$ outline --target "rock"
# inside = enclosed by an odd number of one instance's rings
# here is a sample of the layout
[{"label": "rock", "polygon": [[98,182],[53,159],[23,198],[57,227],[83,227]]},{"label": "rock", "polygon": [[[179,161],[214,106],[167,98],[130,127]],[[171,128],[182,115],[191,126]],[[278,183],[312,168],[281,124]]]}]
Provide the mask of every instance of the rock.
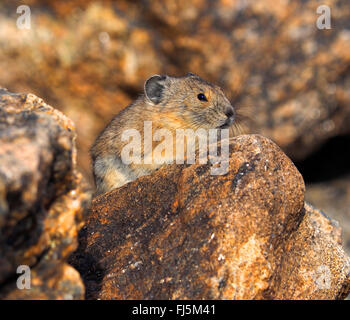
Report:
[{"label": "rock", "polygon": [[350,105],[350,7],[347,0],[330,0],[326,3],[331,9],[331,30],[320,30],[316,27],[318,0],[275,1],[271,0],[255,1],[183,1],[163,0],[161,5],[154,1],[128,1],[124,0],[99,2],[78,0],[54,2],[31,0],[30,5],[34,24],[31,30],[21,30],[16,27],[16,3],[9,1],[0,4],[1,22],[0,83],[15,90],[34,92],[61,109],[76,123],[78,132],[79,164],[87,178],[91,176],[88,152],[92,141],[112,117],[131,102],[140,92],[147,77],[155,73],[167,73],[173,75],[182,75],[191,71],[221,86],[233,104],[241,107],[243,113],[250,112],[251,120],[246,123],[247,132],[262,134],[274,140],[293,160],[302,159],[331,137],[344,133],[349,134]]},{"label": "rock", "polygon": [[342,227],[343,232],[344,246],[347,254],[350,254],[350,176],[348,175],[343,177],[324,182],[320,182],[308,185],[306,192],[306,197],[307,201],[316,206],[338,221]]},{"label": "rock", "polygon": [[350,155],[349,151],[350,141],[350,135],[348,136],[339,136],[331,139],[315,152],[304,160],[295,164],[306,182],[306,192],[305,194],[306,200],[319,209],[325,212],[332,218],[340,222],[343,232],[344,247],[347,253],[350,254],[350,169],[349,165],[350,161]]},{"label": "rock", "polygon": [[321,213],[304,202],[305,189],[303,179],[289,158],[271,141],[258,135],[246,135],[234,138],[231,142],[229,171],[226,175],[214,176],[210,174],[211,164],[175,165],[166,167],[94,199],[89,217],[79,236],[80,246],[71,261],[84,278],[87,298],[92,299],[336,299],[345,297],[349,292],[350,261],[340,246],[339,228]]},{"label": "rock", "polygon": [[305,216],[300,225],[297,231],[293,233],[284,247],[283,260],[277,272],[273,281],[273,289],[271,295],[277,299],[343,299],[347,297],[350,291],[350,260],[341,247],[341,230],[337,221],[331,219],[323,213],[306,203],[305,206]]},{"label": "rock", "polygon": [[[79,299],[84,297],[84,286],[77,271],[66,263],[70,253],[77,248],[77,234],[83,222],[84,209],[88,203],[89,197],[82,176],[76,170],[75,128],[73,122],[61,113],[45,103],[39,98],[31,94],[15,94],[0,88],[0,297],[4,299]],[[31,290],[19,290],[16,286],[16,279],[21,275],[16,273],[20,265],[30,266],[31,272]]]}]

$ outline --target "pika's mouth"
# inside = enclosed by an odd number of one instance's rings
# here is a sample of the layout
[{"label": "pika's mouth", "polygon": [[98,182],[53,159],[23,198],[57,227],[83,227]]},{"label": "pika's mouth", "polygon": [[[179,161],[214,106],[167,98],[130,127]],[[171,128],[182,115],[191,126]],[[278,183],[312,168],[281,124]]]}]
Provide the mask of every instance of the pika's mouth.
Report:
[{"label": "pika's mouth", "polygon": [[230,116],[232,117],[228,117],[223,124],[217,127],[217,129],[222,129],[229,128],[234,122],[234,116]]}]

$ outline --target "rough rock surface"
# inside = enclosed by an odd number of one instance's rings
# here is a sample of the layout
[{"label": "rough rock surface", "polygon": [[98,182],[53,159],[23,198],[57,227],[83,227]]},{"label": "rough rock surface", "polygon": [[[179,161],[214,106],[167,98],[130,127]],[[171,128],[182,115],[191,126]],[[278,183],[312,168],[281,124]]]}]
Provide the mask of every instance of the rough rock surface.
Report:
[{"label": "rough rock surface", "polygon": [[304,203],[304,183],[302,177],[287,156],[271,141],[258,135],[238,136],[230,142],[230,169],[226,175],[214,176],[210,174],[210,165],[176,165],[163,168],[152,175],[143,177],[124,186],[94,199],[88,220],[80,234],[80,245],[71,262],[80,272],[85,282],[87,298],[112,299],[330,299],[343,298],[349,291],[350,262],[340,245],[339,228],[319,211]]},{"label": "rough rock surface", "polygon": [[338,221],[342,227],[343,233],[344,244],[347,254],[350,254],[350,175],[329,181],[315,183],[307,186],[306,197],[307,201],[308,201],[324,211],[330,216]]},{"label": "rough rock surface", "polygon": [[[76,250],[78,229],[82,226],[84,207],[88,204],[89,197],[81,176],[76,170],[75,128],[71,120],[32,94],[14,94],[0,88],[0,298],[8,299],[79,299],[84,297],[84,287],[78,272],[65,262],[72,251]],[[16,273],[19,265],[28,265],[31,269],[31,289],[17,290],[16,279],[21,275]]]},{"label": "rough rock surface", "polygon": [[305,202],[305,215],[297,231],[293,233],[284,248],[283,260],[275,276],[273,284],[273,295],[278,299],[342,299],[346,298],[350,291],[350,260],[341,247],[342,242],[341,235],[341,230],[338,222],[330,218],[320,211]]},{"label": "rough rock surface", "polygon": [[[210,0],[116,1],[62,1],[28,0],[32,14],[32,30],[20,30],[15,26],[17,1],[8,0],[1,3],[0,36],[0,83],[14,91],[33,92],[43,97],[50,103],[61,108],[77,125],[80,164],[86,176],[90,175],[88,149],[98,133],[112,117],[138,95],[146,78],[155,73],[181,75],[191,71],[222,86],[233,103],[249,111],[252,116],[247,129],[249,133],[259,133],[272,139],[294,159],[301,159],[330,137],[343,133],[349,133],[350,105],[350,7],[347,0],[328,0],[323,3],[317,0],[296,0],[290,1],[256,0],[214,1]],[[331,9],[331,30],[319,30],[316,26],[317,15],[316,10],[320,4],[327,4]]]}]

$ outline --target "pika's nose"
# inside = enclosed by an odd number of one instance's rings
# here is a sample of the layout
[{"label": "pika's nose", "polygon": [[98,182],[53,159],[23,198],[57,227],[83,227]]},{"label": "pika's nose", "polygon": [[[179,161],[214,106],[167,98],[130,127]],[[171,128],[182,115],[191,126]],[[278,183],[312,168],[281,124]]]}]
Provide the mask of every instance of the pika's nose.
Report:
[{"label": "pika's nose", "polygon": [[234,110],[232,106],[228,106],[230,107],[226,107],[225,111],[225,115],[229,118],[232,118],[233,121],[234,117]]},{"label": "pika's nose", "polygon": [[231,106],[229,106],[225,108],[224,112],[227,117],[227,118],[224,123],[220,128],[227,128],[231,126],[234,122],[235,117],[235,113],[233,107]]}]

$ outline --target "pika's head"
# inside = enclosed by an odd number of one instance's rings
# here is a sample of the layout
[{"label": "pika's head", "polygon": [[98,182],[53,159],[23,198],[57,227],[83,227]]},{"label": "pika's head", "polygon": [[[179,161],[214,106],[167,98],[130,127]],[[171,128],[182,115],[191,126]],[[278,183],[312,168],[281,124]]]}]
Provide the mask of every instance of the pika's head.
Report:
[{"label": "pika's head", "polygon": [[189,123],[191,127],[195,129],[200,128],[210,129],[211,128],[228,128],[234,123],[235,117],[235,110],[224,94],[221,88],[204,80],[193,73],[190,73],[182,77],[172,77],[164,75],[155,75],[149,78],[145,83],[144,89],[146,102],[158,108],[160,112],[176,112],[178,116],[182,118]]}]

